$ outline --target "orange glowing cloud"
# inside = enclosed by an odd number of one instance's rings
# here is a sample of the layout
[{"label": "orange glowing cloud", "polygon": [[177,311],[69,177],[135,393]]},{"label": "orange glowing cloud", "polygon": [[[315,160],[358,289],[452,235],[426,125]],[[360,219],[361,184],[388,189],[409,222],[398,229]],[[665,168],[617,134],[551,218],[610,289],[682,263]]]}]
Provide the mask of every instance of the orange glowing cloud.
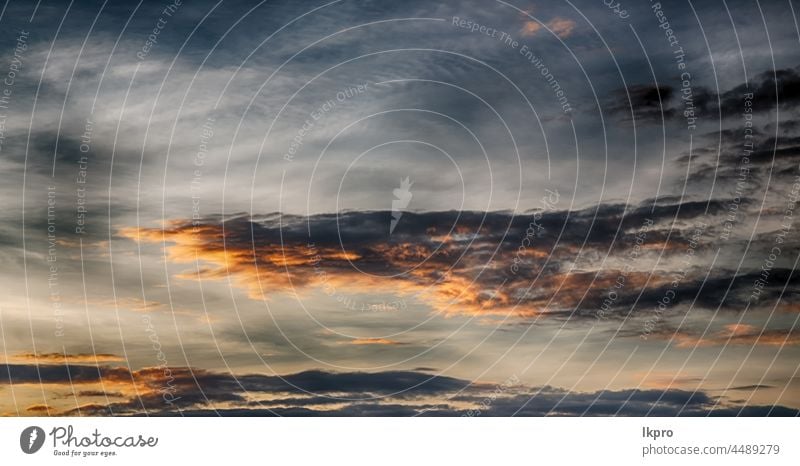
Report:
[{"label": "orange glowing cloud", "polygon": [[[262,300],[277,292],[297,294],[313,287],[350,293],[371,291],[424,297],[439,310],[447,314],[459,313],[476,314],[494,313],[503,314],[514,313],[532,315],[538,311],[527,305],[514,310],[514,301],[507,292],[485,287],[476,277],[481,269],[471,267],[468,258],[462,258],[461,266],[450,273],[442,273],[442,261],[458,256],[454,246],[444,242],[437,250],[428,245],[408,243],[364,245],[363,250],[369,256],[336,248],[286,242],[282,244],[260,244],[255,247],[244,248],[236,241],[228,241],[220,227],[205,225],[198,227],[183,224],[163,229],[121,229],[120,236],[149,243],[167,243],[166,252],[168,259],[176,263],[200,262],[199,267],[180,273],[177,278],[196,280],[220,280],[229,278],[248,291],[248,296],[257,300]],[[352,265],[370,265],[377,262],[384,264],[391,269],[406,270],[398,276],[386,277],[364,273]]]},{"label": "orange glowing cloud", "polygon": [[[535,317],[555,310],[574,309],[578,306],[599,308],[608,292],[619,285],[621,272],[610,269],[569,271],[569,267],[541,269],[545,262],[555,265],[575,260],[576,246],[564,241],[555,248],[547,239],[530,235],[532,230],[526,222],[520,222],[515,233],[503,235],[505,217],[491,223],[475,222],[446,229],[425,225],[412,234],[398,235],[388,238],[377,236],[374,216],[364,220],[370,214],[353,214],[344,233],[331,227],[329,218],[314,219],[322,233],[312,241],[305,225],[261,224],[246,218],[237,218],[221,223],[167,222],[164,228],[122,228],[119,236],[143,243],[163,245],[167,260],[179,264],[191,264],[190,268],[177,274],[178,278],[189,280],[230,280],[253,300],[267,300],[278,294],[296,296],[323,291],[333,297],[367,293],[388,294],[425,303],[438,312],[447,315]],[[671,281],[667,274],[628,270],[623,278],[625,290],[634,293],[643,287],[655,287]],[[359,239],[342,243],[342,233]]]},{"label": "orange glowing cloud", "polygon": [[393,340],[382,338],[355,338],[357,339],[350,340],[347,344],[354,345],[403,345],[404,343]]},{"label": "orange glowing cloud", "polygon": [[529,20],[524,22],[520,32],[524,36],[529,37],[535,35],[542,27],[540,23],[533,20]]},{"label": "orange glowing cloud", "polygon": [[672,388],[691,389],[698,389],[703,381],[703,377],[692,376],[680,373],[652,371],[646,372],[635,372],[631,374],[630,379],[640,386],[652,389],[668,390]]},{"label": "orange glowing cloud", "polygon": [[784,301],[779,304],[777,308],[782,312],[793,313],[800,313],[800,302],[790,302]]},{"label": "orange glowing cloud", "polygon": [[555,18],[547,23],[548,28],[559,37],[563,39],[569,37],[572,33],[577,23],[569,19],[559,18]]},{"label": "orange glowing cloud", "polygon": [[672,342],[679,348],[685,348],[719,346],[733,345],[762,346],[775,346],[779,347],[800,345],[800,333],[794,329],[760,329],[752,325],[739,323],[726,325],[723,329],[705,336],[679,331],[673,333],[665,332],[660,333],[662,339],[666,339]]},{"label": "orange glowing cloud", "polygon": [[26,408],[27,412],[37,415],[48,415],[51,409],[48,405],[40,404],[36,405],[33,405]]}]

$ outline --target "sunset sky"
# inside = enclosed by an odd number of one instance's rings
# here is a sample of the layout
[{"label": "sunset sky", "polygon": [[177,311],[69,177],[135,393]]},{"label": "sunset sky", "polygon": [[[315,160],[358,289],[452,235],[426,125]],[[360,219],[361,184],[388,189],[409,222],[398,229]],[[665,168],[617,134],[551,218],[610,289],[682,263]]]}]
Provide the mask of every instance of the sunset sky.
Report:
[{"label": "sunset sky", "polygon": [[0,415],[365,415],[369,416],[792,415],[800,414],[800,281],[798,275],[800,208],[800,5],[792,1],[622,1],[616,9],[601,1],[210,1],[6,1],[0,9],[0,373]]}]

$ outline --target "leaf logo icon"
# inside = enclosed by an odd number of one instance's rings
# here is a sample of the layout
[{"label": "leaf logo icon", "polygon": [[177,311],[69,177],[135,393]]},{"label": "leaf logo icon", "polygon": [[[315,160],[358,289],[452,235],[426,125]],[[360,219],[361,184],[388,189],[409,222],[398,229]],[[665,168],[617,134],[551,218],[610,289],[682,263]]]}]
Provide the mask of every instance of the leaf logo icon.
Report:
[{"label": "leaf logo icon", "polygon": [[392,202],[391,218],[389,234],[392,234],[396,226],[403,214],[403,211],[409,204],[413,195],[410,191],[410,189],[413,183],[407,176],[405,179],[401,179],[400,187],[393,190],[393,194],[395,198]]},{"label": "leaf logo icon", "polygon": [[45,439],[45,433],[43,429],[37,426],[31,426],[24,429],[20,436],[20,446],[23,452],[27,454],[33,454],[40,450],[44,443]]}]

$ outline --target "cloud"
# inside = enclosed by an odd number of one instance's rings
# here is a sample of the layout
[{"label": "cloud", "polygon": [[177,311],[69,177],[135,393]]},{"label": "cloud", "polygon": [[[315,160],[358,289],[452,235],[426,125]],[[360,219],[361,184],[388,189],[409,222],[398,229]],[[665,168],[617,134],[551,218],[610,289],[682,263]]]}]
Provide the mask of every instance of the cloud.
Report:
[{"label": "cloud", "polygon": [[[724,119],[742,118],[744,111],[744,94],[752,94],[751,104],[753,113],[761,113],[773,111],[778,108],[792,112],[800,102],[800,67],[761,72],[749,82],[738,84],[728,90],[718,94],[702,86],[694,86],[692,96],[696,114],[706,118],[715,119],[720,116]],[[662,125],[662,117],[665,122],[684,120],[682,97],[672,85],[647,83],[631,85],[626,89],[615,89],[604,103],[604,107],[614,114],[622,121],[631,121],[631,110],[638,123]],[[789,130],[793,127],[791,123],[782,121],[781,126]]]},{"label": "cloud", "polygon": [[547,23],[548,28],[559,37],[563,39],[569,37],[572,33],[577,23],[569,19],[561,18],[554,18]]},{"label": "cloud", "polygon": [[773,71],[765,71],[757,75],[748,83],[743,83],[719,95],[720,102],[719,106],[724,116],[735,116],[742,114],[742,101],[744,93],[753,93],[752,103],[754,112],[772,111],[776,108],[793,109],[800,103],[800,67],[779,69]]},{"label": "cloud", "polygon": [[85,391],[80,391],[76,394],[79,398],[90,397],[104,397],[113,398],[124,397],[125,395],[120,392],[116,392],[96,390],[83,390]]},{"label": "cloud", "polygon": [[92,363],[98,363],[119,362],[124,360],[121,356],[108,353],[80,353],[74,354],[52,353],[41,353],[37,354],[31,353],[21,353],[13,355],[9,358],[12,361],[19,362],[34,361],[43,364],[54,364],[65,363],[69,364]]},{"label": "cloud", "polygon": [[36,405],[32,405],[25,408],[25,411],[33,415],[40,416],[45,416],[49,415],[51,409],[48,405],[38,404]]},{"label": "cloud", "polygon": [[394,340],[382,338],[357,338],[349,341],[346,343],[353,345],[387,345],[391,346],[396,345],[400,345],[405,344]]},{"label": "cloud", "polygon": [[538,21],[530,20],[524,22],[520,32],[523,36],[528,37],[535,35],[542,27]]},{"label": "cloud", "polygon": [[[603,390],[592,392],[572,392],[548,386],[503,385],[502,391],[495,385],[442,376],[433,376],[416,371],[356,372],[341,373],[321,371],[308,371],[280,376],[253,374],[236,375],[184,367],[173,367],[168,378],[162,368],[145,368],[129,373],[137,389],[125,389],[127,400],[107,403],[91,402],[65,408],[60,414],[89,416],[96,415],[147,415],[296,416],[554,416],[636,416],[651,415],[656,416],[743,415],[747,416],[798,415],[797,410],[780,406],[749,406],[711,396],[703,391],[641,389]],[[102,374],[107,383],[120,384],[120,369],[93,367],[84,369]],[[0,366],[11,374],[13,383],[28,383],[30,379],[19,376],[36,370],[33,365],[26,369]],[[161,390],[168,382],[174,387],[169,403],[165,403]],[[75,401],[100,396],[99,392],[79,392]],[[67,385],[69,379],[48,377],[47,383]],[[33,405],[28,410],[59,412],[55,408]],[[73,366],[69,372],[78,373],[85,370]],[[120,393],[112,392],[109,397],[118,397]]]},{"label": "cloud", "polygon": [[674,108],[670,108],[670,101],[674,94],[674,88],[664,85],[633,85],[627,88],[615,91],[605,104],[605,108],[612,114],[618,116],[619,120],[626,121],[636,120],[637,124],[643,122],[660,124],[673,118],[677,112]]},{"label": "cloud", "polygon": [[77,384],[96,383],[102,380],[115,381],[125,381],[130,380],[130,372],[126,369],[101,366],[75,365],[71,364],[61,365],[0,364],[0,374],[4,373],[9,376],[5,378],[0,377],[0,385],[9,383],[16,384],[61,384],[68,383]]},{"label": "cloud", "polygon": [[[386,230],[392,213],[383,211],[312,215],[308,217],[272,214],[259,216],[210,217],[193,221],[173,220],[163,228],[122,228],[119,235],[143,243],[165,244],[168,261],[177,264],[200,264],[176,275],[187,280],[221,280],[230,278],[254,300],[272,299],[278,296],[302,296],[314,291],[325,291],[332,296],[369,292],[389,294],[420,300],[444,315],[554,316],[595,317],[590,310],[596,310],[622,274],[626,285],[615,293],[619,296],[612,311],[627,314],[634,303],[654,303],[669,290],[675,274],[686,268],[676,261],[690,250],[700,257],[713,249],[711,240],[718,233],[711,225],[690,249],[695,225],[727,212],[722,199],[705,202],[649,203],[633,208],[611,203],[580,211],[554,211],[520,215],[501,212],[407,212],[391,237]],[[721,259],[715,273],[705,277],[698,265],[683,272],[673,304],[694,300],[699,307],[735,306],[746,302],[749,288],[760,272],[743,268],[738,274],[726,270]],[[781,285],[799,280],[777,264],[762,294],[764,301],[779,297]],[[749,241],[754,252],[773,241],[767,233]],[[660,268],[653,269],[654,259],[660,257]],[[644,225],[650,225],[645,235],[641,234]],[[746,198],[739,205],[748,206]]]},{"label": "cloud", "polygon": [[[572,33],[576,25],[576,24],[573,20],[557,17],[550,20],[546,23],[546,27],[553,33],[563,39],[569,37]],[[521,15],[524,18],[520,33],[523,37],[531,37],[537,35],[543,28],[542,23],[536,20],[529,19],[528,15]],[[528,10],[527,13],[531,14],[532,10]]]},{"label": "cloud", "polygon": [[775,388],[774,386],[770,385],[758,384],[753,385],[739,386],[728,388],[728,390],[737,391],[751,391],[771,389]]},{"label": "cloud", "polygon": [[655,338],[669,341],[679,348],[690,348],[734,345],[787,347],[800,345],[800,331],[794,328],[758,328],[752,325],[739,323],[726,324],[721,330],[708,333],[692,332],[684,330],[664,328],[652,335]]}]

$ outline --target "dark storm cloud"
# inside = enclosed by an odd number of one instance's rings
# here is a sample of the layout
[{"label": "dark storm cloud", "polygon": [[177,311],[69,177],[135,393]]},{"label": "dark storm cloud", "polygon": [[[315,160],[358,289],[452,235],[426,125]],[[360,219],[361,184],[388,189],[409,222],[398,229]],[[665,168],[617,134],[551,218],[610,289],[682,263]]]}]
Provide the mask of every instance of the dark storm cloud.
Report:
[{"label": "dark storm cloud", "polygon": [[126,396],[120,392],[107,391],[97,390],[86,390],[84,391],[80,391],[76,394],[79,398],[102,397],[117,398]]},{"label": "dark storm cloud", "polygon": [[[279,377],[268,377],[257,375],[238,376],[236,384],[240,384],[246,391],[267,392],[334,394],[332,398],[346,400],[351,393],[359,394],[360,398],[392,394],[401,397],[416,397],[460,390],[468,386],[469,382],[449,377],[432,375],[413,371],[391,371],[375,373],[334,373],[317,370],[313,370]],[[210,379],[201,375],[201,386],[214,380],[213,375]],[[343,397],[336,396],[337,393],[344,393]],[[231,377],[229,383],[234,383]]]},{"label": "dark storm cloud", "polygon": [[[649,303],[655,303],[670,290],[675,291],[675,296],[671,301],[672,305],[684,303],[692,303],[699,308],[708,309],[719,309],[737,311],[744,310],[748,304],[758,304],[750,298],[754,283],[762,277],[760,272],[755,271],[737,274],[732,271],[719,270],[707,278],[700,276],[691,278],[681,282],[680,286],[674,287],[669,284],[650,288],[634,295],[623,294],[619,300],[619,304],[632,305],[636,299]],[[766,302],[772,302],[784,294],[784,287],[793,288],[800,285],[800,277],[790,269],[784,269],[779,268],[771,271],[770,280],[764,287],[759,299]],[[787,301],[791,298],[786,296]]]},{"label": "dark storm cloud", "polygon": [[29,364],[2,364],[0,368],[0,373],[7,374],[6,378],[0,377],[0,383],[22,384],[33,383],[59,384],[68,383],[93,383],[101,380],[118,382],[132,379],[143,384],[155,384],[167,378],[182,390],[193,386],[208,387],[220,394],[232,389],[259,392],[302,394],[308,392],[325,394],[334,393],[358,393],[379,395],[394,394],[401,396],[419,396],[461,390],[468,386],[469,382],[449,377],[433,375],[415,371],[389,371],[374,373],[359,372],[339,373],[314,370],[279,376],[270,376],[255,374],[234,375],[191,368],[170,368],[168,377],[161,368],[147,368],[131,372],[125,368],[104,366],[41,364],[37,366]]},{"label": "dark storm cloud", "polygon": [[[800,155],[800,136],[791,129],[776,137],[774,131],[761,131],[756,127],[752,128],[752,140],[745,138],[744,128],[741,124],[736,127],[708,133],[704,135],[711,141],[710,145],[698,147],[693,151],[695,155],[716,157],[718,152],[724,165],[735,166],[745,153],[744,149],[749,149],[747,163],[762,165],[774,163],[780,165],[786,162],[794,162]],[[760,167],[752,167],[751,172],[760,173]],[[752,142],[752,149],[745,147],[744,142]],[[724,175],[719,177],[724,179]]]},{"label": "dark storm cloud", "polygon": [[674,94],[674,89],[668,86],[642,85],[633,85],[628,88],[626,93],[624,89],[615,91],[604,107],[611,113],[623,121],[634,120],[638,122],[653,123],[659,124],[674,117],[677,113],[676,109],[670,107],[670,101]]},{"label": "dark storm cloud", "polygon": [[[777,148],[761,150],[757,151],[752,154],[752,160],[756,163],[764,163],[762,164],[771,163],[777,159],[779,162],[781,159],[788,160],[795,160],[800,159],[800,145],[793,145],[779,144]],[[793,139],[798,140],[798,138],[794,138]]]},{"label": "dark storm cloud", "polygon": [[777,108],[784,109],[794,109],[800,102],[800,75],[798,71],[800,67],[781,69],[773,71],[765,71],[757,75],[748,83],[742,84],[720,95],[720,108],[724,116],[734,116],[742,113],[742,96],[747,93],[753,93],[753,110],[757,112],[773,111]]},{"label": "dark storm cloud", "polygon": [[81,365],[47,365],[13,364],[0,364],[0,373],[8,377],[0,377],[0,385],[10,384],[56,384],[75,383],[91,383],[98,382],[102,379],[117,380],[130,375],[126,369],[120,368],[101,367]]},{"label": "dark storm cloud", "polygon": [[[507,247],[514,246],[532,224],[541,225],[541,240],[550,247],[560,235],[560,242],[571,245],[581,244],[585,240],[594,245],[608,245],[619,229],[621,233],[640,226],[647,218],[657,224],[677,220],[689,220],[720,213],[726,206],[725,201],[718,200],[671,203],[672,198],[653,205],[647,201],[633,208],[620,204],[606,204],[575,211],[551,211],[534,214],[514,214],[503,212],[446,211],[442,212],[403,212],[402,221],[390,236],[388,228],[393,214],[389,211],[347,212],[336,214],[321,214],[308,217],[285,215],[247,218],[244,214],[227,218],[211,217],[200,222],[209,227],[224,225],[224,241],[230,248],[248,248],[254,245],[278,246],[282,243],[288,246],[306,241],[322,246],[342,246],[347,250],[377,243],[429,242],[432,235],[447,235],[463,237],[455,240],[465,244],[477,241],[481,243],[501,242]],[[166,234],[180,233],[186,225],[177,224],[174,229],[165,229]]]},{"label": "dark storm cloud", "polygon": [[[800,67],[761,72],[748,83],[742,83],[718,95],[701,86],[694,88],[693,97],[694,106],[702,117],[716,119],[720,115],[726,119],[742,116],[744,94],[752,94],[752,108],[755,113],[773,111],[778,108],[792,112],[800,102]],[[604,107],[622,121],[631,120],[631,111],[637,122],[654,124],[683,119],[681,97],[674,87],[667,85],[642,84],[629,86],[626,92],[625,88],[615,90],[605,103]]]}]

